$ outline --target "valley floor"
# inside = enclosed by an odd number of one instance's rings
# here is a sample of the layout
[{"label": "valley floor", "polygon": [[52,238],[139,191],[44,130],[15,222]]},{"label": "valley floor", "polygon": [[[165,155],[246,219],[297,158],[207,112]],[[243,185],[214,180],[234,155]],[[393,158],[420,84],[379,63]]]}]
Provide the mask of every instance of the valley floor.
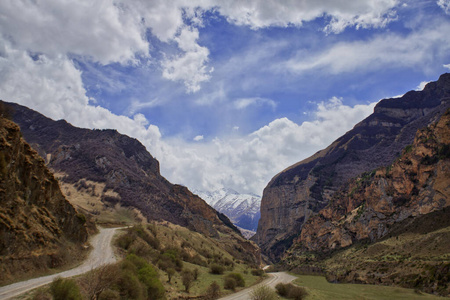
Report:
[{"label": "valley floor", "polygon": [[369,300],[396,299],[450,299],[450,298],[436,296],[419,292],[412,289],[408,289],[397,287],[375,285],[357,284],[337,284],[329,283],[323,276],[295,275],[299,278],[294,281],[294,283],[300,286],[305,287],[309,294],[304,300],[333,299],[333,300],[348,299],[365,299]]}]

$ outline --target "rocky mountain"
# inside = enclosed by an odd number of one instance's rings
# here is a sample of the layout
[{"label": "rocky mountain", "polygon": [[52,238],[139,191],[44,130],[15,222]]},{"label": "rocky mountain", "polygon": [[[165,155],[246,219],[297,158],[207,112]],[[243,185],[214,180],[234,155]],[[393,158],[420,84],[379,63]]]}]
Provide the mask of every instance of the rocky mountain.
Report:
[{"label": "rocky mountain", "polygon": [[[203,200],[189,191],[186,187],[172,184],[160,175],[158,162],[139,141],[121,134],[114,130],[89,130],[75,127],[63,120],[54,121],[26,107],[10,103],[4,103],[13,110],[13,119],[21,128],[25,140],[33,146],[46,161],[47,165],[60,176],[61,184],[70,201],[78,201],[86,214],[94,218],[110,208],[133,208],[136,214],[147,220],[167,221],[190,229],[212,238],[220,238],[221,234],[233,235],[236,246],[247,251],[242,251],[249,259],[258,260],[259,252],[253,244],[242,237],[237,229],[226,216],[214,210]],[[73,196],[83,192],[81,199]],[[100,205],[91,199],[97,199],[104,205]],[[120,222],[116,216],[114,222]]]},{"label": "rocky mountain", "polygon": [[450,122],[450,107],[437,121],[418,131],[412,144],[405,147],[400,156],[391,164],[360,175],[350,180],[331,196],[331,200],[326,207],[310,217],[303,226],[299,237],[295,239],[292,247],[284,257],[288,265],[317,266],[324,270],[332,281],[399,285],[445,296],[450,294]]},{"label": "rocky mountain", "polygon": [[23,278],[32,274],[75,262],[83,256],[82,244],[87,241],[88,234],[85,224],[86,220],[85,216],[77,212],[74,208],[65,198],[60,190],[58,182],[47,168],[43,159],[24,141],[18,125],[0,116],[0,283],[6,283],[14,279]]},{"label": "rocky mountain", "polygon": [[401,153],[406,146],[412,144],[417,131],[436,121],[446,110],[449,106],[450,90],[450,74],[443,74],[438,81],[427,84],[423,91],[411,91],[399,98],[385,99],[379,102],[375,108],[374,113],[358,124],[352,129],[325,149],[306,159],[286,169],[274,177],[264,190],[261,206],[261,217],[254,239],[271,259],[278,260],[300,234],[305,223],[313,214],[317,213],[328,205],[337,191],[352,178],[386,165],[390,165]]},{"label": "rocky mountain", "polygon": [[260,209],[261,197],[254,194],[241,194],[231,189],[224,188],[213,192],[194,191],[194,193],[198,195],[203,199],[211,206],[218,211],[228,216],[233,223],[240,228],[252,231],[256,231],[258,222],[260,217]]}]

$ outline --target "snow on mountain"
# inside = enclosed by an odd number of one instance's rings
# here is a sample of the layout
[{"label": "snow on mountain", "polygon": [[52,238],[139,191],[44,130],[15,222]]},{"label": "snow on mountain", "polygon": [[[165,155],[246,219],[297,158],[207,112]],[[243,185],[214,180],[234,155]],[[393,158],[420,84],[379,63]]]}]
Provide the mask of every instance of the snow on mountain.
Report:
[{"label": "snow on mountain", "polygon": [[229,217],[232,222],[238,227],[252,231],[256,231],[260,215],[260,211],[261,197],[254,194],[241,194],[231,189],[222,188],[222,189],[211,192],[205,192],[196,190],[192,193],[196,194],[206,201],[213,208]]}]

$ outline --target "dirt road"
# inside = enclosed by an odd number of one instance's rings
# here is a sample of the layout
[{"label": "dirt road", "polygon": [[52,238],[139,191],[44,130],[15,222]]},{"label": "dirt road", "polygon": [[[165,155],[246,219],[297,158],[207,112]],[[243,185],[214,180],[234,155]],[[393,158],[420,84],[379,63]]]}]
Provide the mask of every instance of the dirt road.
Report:
[{"label": "dirt road", "polygon": [[[297,277],[288,274],[284,272],[279,272],[275,273],[270,273],[268,274],[270,277],[259,284],[256,287],[260,285],[266,285],[274,289],[277,284],[280,283],[288,283],[296,279]],[[251,300],[250,296],[251,292],[255,287],[253,287],[241,291],[237,293],[218,299],[220,300]]]},{"label": "dirt road", "polygon": [[93,248],[87,260],[80,266],[73,269],[56,274],[32,279],[16,283],[6,286],[0,288],[0,299],[8,299],[19,295],[28,291],[47,284],[53,281],[54,278],[58,277],[71,277],[85,273],[102,265],[107,264],[114,263],[116,260],[111,246],[111,242],[115,232],[118,228],[102,228],[98,234],[92,238],[90,242]]}]

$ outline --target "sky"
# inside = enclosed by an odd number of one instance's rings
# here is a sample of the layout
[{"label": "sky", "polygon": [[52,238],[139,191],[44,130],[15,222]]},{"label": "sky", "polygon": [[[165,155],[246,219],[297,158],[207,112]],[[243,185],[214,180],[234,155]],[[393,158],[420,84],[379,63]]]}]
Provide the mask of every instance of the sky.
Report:
[{"label": "sky", "polygon": [[64,119],[78,127],[104,129],[111,128],[140,140],[151,154],[159,160],[162,174],[171,182],[184,185],[191,189],[211,191],[224,187],[243,193],[261,194],[271,178],[284,169],[324,148],[371,113],[380,99],[400,96],[410,90],[420,90],[427,82],[437,80],[442,73],[450,72],[450,0],[403,1],[399,0],[157,0],[1,0],[0,5],[0,99],[25,105],[55,120]]}]

